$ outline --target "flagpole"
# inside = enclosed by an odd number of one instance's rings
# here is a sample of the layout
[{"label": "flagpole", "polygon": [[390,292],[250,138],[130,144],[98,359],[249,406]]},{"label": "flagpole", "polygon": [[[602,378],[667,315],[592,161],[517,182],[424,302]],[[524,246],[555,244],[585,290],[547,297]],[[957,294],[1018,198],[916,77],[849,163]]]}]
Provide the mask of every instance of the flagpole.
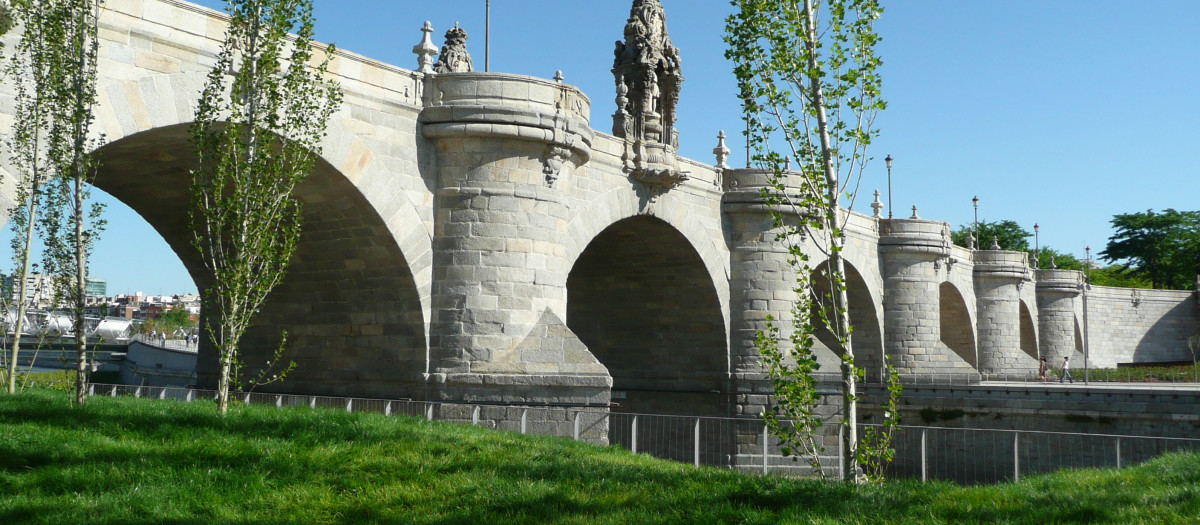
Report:
[{"label": "flagpole", "polygon": [[490,8],[491,0],[486,0],[485,15],[486,20],[485,23],[485,72],[490,72]]}]

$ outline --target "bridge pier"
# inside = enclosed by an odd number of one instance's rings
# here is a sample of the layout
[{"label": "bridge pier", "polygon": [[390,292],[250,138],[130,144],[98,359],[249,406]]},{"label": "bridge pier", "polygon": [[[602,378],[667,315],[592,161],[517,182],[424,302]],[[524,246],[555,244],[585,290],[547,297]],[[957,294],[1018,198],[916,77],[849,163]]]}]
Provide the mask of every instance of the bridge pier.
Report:
[{"label": "bridge pier", "polygon": [[[723,171],[726,188],[722,201],[722,211],[730,222],[730,337],[729,341],[731,384],[734,395],[733,417],[757,418],[773,404],[774,390],[767,376],[756,342],[758,331],[766,332],[773,326],[779,329],[779,349],[786,353],[789,349],[797,282],[794,268],[789,262],[790,255],[786,244],[776,238],[783,228],[776,227],[769,213],[769,206],[761,194],[762,188],[769,186],[771,171],[755,169],[739,169]],[[731,464],[748,469],[762,463],[763,439],[768,439],[773,447],[778,445],[773,438],[764,436],[756,425],[733,425],[730,432],[736,436]],[[833,420],[842,408],[836,384],[822,384],[822,406],[817,410],[824,420]],[[827,450],[836,450],[838,433],[835,424],[824,428],[822,439]],[[796,221],[795,210],[782,208],[786,221]],[[770,315],[774,322],[766,321]]]},{"label": "bridge pier", "polygon": [[[788,261],[789,257],[787,246],[775,238],[783,229],[775,227],[767,204],[761,195],[761,189],[768,186],[773,172],[757,169],[726,170],[723,175],[727,189],[722,198],[722,212],[728,217],[730,226],[730,367],[733,386],[738,395],[736,415],[758,416],[767,407],[766,395],[772,392],[763,367],[756,340],[759,331],[766,332],[773,325],[780,330],[781,350],[792,332],[793,306],[797,298],[795,270]],[[769,315],[775,322],[766,321]]]},{"label": "bridge pier", "polygon": [[1081,349],[1076,340],[1075,311],[1075,300],[1082,292],[1082,273],[1074,270],[1042,269],[1036,271],[1037,277],[1037,298],[1039,313],[1040,352],[1047,360],[1049,367],[1061,367],[1063,357],[1069,356],[1078,358],[1075,366],[1083,368]]},{"label": "bridge pier", "polygon": [[427,105],[420,115],[423,135],[433,143],[436,155],[435,219],[429,377],[432,398],[451,401],[609,405],[612,382],[609,372],[565,325],[567,275],[566,240],[569,212],[563,187],[571,185],[575,169],[589,160],[592,135],[586,116],[587,99],[573,87],[539,79],[498,74],[450,73],[430,76],[426,82]]},{"label": "bridge pier", "polygon": [[954,374],[977,380],[978,374],[973,367],[941,341],[941,266],[949,261],[950,251],[949,224],[942,222],[917,219],[881,219],[879,247],[884,279],[884,349],[892,364],[902,376],[914,377],[932,374]]},{"label": "bridge pier", "polygon": [[1020,307],[1020,287],[1031,278],[1025,254],[1021,252],[998,250],[977,250],[973,253],[974,261],[974,284],[977,302],[978,362],[980,372],[986,376],[990,374],[1000,375],[1016,373],[1030,375],[1037,371],[1037,359],[1023,352],[1021,346]]}]

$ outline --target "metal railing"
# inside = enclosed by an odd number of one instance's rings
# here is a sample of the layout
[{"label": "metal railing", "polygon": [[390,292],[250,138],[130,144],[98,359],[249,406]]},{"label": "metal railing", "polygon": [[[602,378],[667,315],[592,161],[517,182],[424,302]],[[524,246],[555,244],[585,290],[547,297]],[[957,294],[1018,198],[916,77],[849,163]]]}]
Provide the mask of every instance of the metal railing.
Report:
[{"label": "metal railing", "polygon": [[[734,418],[627,413],[587,407],[500,405],[263,393],[241,393],[231,396],[245,404],[330,409],[425,418],[530,434],[554,435],[613,446],[667,460],[767,474],[809,474],[806,460],[781,455],[779,442],[758,418]],[[1200,439],[1106,434],[918,426],[901,426],[894,436],[895,460],[887,467],[886,476],[952,481],[965,484],[1018,480],[1023,476],[1066,468],[1127,467],[1172,451],[1200,451]],[[97,396],[127,396],[191,402],[216,399],[215,390],[127,385],[91,384],[90,393]],[[828,473],[837,473],[842,455],[839,424],[829,423],[822,438],[825,448],[821,461]],[[860,429],[877,425],[861,424]]]},{"label": "metal railing", "polygon": [[1143,462],[1168,452],[1183,451],[1200,451],[1200,439],[1039,431],[911,426],[903,426],[894,438],[895,459],[887,469],[890,476],[957,481],[961,483],[988,483],[1020,480],[1021,476],[1075,468],[1121,468]]},{"label": "metal railing", "polygon": [[194,353],[198,351],[198,343],[192,342],[187,342],[186,340],[177,338],[169,338],[163,339],[160,337],[154,337],[147,334],[139,334],[134,335],[130,341],[136,341],[146,345],[158,348]]}]

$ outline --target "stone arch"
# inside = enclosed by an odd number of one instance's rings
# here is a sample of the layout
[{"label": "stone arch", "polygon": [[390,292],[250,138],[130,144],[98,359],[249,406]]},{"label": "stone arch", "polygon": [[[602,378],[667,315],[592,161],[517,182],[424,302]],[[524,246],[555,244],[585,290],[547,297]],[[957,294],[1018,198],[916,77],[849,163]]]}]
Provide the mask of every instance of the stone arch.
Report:
[{"label": "stone arch", "polygon": [[1035,324],[1032,317],[1030,308],[1024,300],[1019,300],[1019,307],[1020,339],[1020,349],[1032,358],[1036,360],[1039,356],[1039,348],[1035,328]]},{"label": "stone arch", "polygon": [[[322,160],[350,182],[376,211],[391,233],[416,279],[425,323],[429,323],[432,274],[432,232],[428,223],[423,220],[413,204],[399,192],[380,187],[383,181],[394,179],[367,145],[351,128],[359,127],[347,103],[332,117],[322,144]],[[151,74],[136,80],[99,79],[95,131],[103,134],[110,144],[125,138],[157,129],[167,129],[189,125],[194,117],[194,105],[206,81],[207,71],[169,74]]]},{"label": "stone arch", "polygon": [[662,219],[640,214],[616,222],[597,235],[575,261],[567,279],[567,325],[607,368],[613,378],[614,402],[631,411],[707,415],[725,415],[722,395],[713,393],[725,390],[728,376],[727,334],[722,328],[723,311],[705,265],[684,235]]},{"label": "stone arch", "polygon": [[[883,344],[881,319],[873,291],[856,266],[848,260],[844,260],[850,319],[853,330],[852,342],[855,350],[856,365],[866,369],[866,382],[879,382],[882,377],[884,348]],[[838,373],[840,362],[832,350],[838,343],[832,332],[819,323],[814,323],[818,327],[815,333],[814,349],[818,351],[818,359],[821,364],[821,372]],[[819,297],[831,293],[831,283],[825,271],[829,264],[827,260],[814,267],[811,278],[814,293]]]},{"label": "stone arch", "polygon": [[961,293],[953,283],[944,280],[939,286],[940,332],[940,341],[973,367],[978,368],[978,359],[970,311]]},{"label": "stone arch", "polygon": [[[403,251],[377,210],[344,174],[322,157],[315,166],[313,174],[297,187],[296,195],[303,204],[304,224],[300,244],[284,281],[273,291],[242,343],[246,364],[252,368],[270,356],[282,330],[289,331],[289,358],[299,365],[279,390],[364,395],[417,395],[427,361],[427,339],[420,291]],[[138,132],[115,140],[98,149],[101,167],[94,184],[140,214],[174,250],[201,289],[206,285],[202,264],[190,245],[186,214],[188,203],[188,170],[196,163],[185,123]],[[197,368],[201,383],[216,369],[215,354],[202,342]]]},{"label": "stone arch", "polygon": [[723,313],[723,328],[728,332],[729,291],[728,287],[729,269],[729,257],[727,251],[718,247],[718,242],[722,237],[705,229],[687,204],[670,193],[656,197],[653,201],[646,201],[630,188],[614,188],[595,199],[573,216],[567,228],[566,253],[565,261],[567,266],[574,266],[582,253],[600,233],[619,221],[636,216],[651,216],[668,224],[685,238],[690,248],[698,254],[715,288]]}]

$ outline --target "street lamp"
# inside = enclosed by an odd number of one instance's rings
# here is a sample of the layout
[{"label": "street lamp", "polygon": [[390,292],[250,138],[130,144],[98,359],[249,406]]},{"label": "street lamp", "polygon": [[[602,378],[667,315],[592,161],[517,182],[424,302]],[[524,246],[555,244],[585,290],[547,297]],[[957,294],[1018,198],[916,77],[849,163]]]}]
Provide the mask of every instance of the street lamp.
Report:
[{"label": "street lamp", "polygon": [[1033,267],[1037,269],[1040,265],[1040,257],[1039,234],[1039,226],[1036,222],[1034,226],[1035,234],[1035,252],[1034,263]]},{"label": "street lamp", "polygon": [[893,164],[893,158],[890,154],[885,157],[885,163],[887,168],[888,176],[888,208],[889,214],[888,218],[893,219],[892,204],[891,177],[891,173]]},{"label": "street lamp", "polygon": [[974,210],[974,220],[973,231],[972,250],[977,249],[979,237],[978,226],[978,210],[979,200],[977,196],[972,199]]},{"label": "street lamp", "polygon": [[1090,245],[1085,247],[1085,281],[1081,285],[1083,304],[1083,311],[1084,331],[1083,335],[1084,357],[1084,380],[1085,384],[1089,384],[1089,371],[1090,343],[1089,339],[1090,331],[1088,311],[1088,290],[1090,289],[1089,274],[1089,267],[1091,264]]}]

